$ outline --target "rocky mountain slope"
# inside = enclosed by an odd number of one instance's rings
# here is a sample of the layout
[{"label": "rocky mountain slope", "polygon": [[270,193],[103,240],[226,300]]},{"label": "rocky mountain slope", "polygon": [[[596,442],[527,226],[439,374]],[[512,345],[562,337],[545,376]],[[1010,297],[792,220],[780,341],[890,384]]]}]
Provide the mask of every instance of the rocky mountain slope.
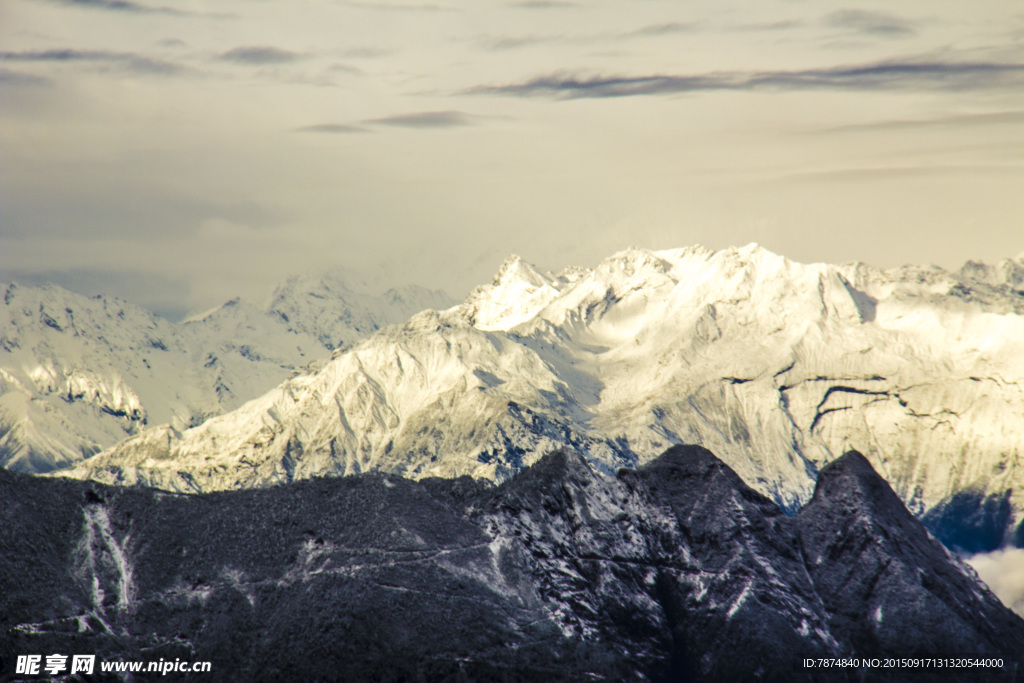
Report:
[{"label": "rocky mountain slope", "polygon": [[819,658],[976,658],[1002,660],[999,668],[970,668],[969,680],[1007,680],[1024,654],[1024,621],[1002,606],[976,577],[927,532],[859,453],[846,454],[821,470],[813,499],[793,518],[744,483],[729,467],[701,447],[675,447],[641,468],[602,477],[580,455],[552,454],[498,486],[471,478],[413,480],[380,473],[306,481],[264,489],[189,496],[0,472],[0,679],[8,679],[16,654],[92,652],[101,660],[125,659],[210,661],[216,680],[652,680],[907,681],[965,680],[965,669],[806,666]]},{"label": "rocky mountain slope", "polygon": [[150,426],[165,424],[172,430],[186,429],[266,392],[312,361],[327,358],[332,350],[386,325],[405,320],[413,309],[450,304],[441,293],[414,287],[373,296],[355,277],[341,271],[290,280],[277,289],[268,305],[258,307],[237,299],[176,325],[126,302],[102,297],[87,298],[52,285],[41,288],[5,285],[0,312],[0,465],[17,471],[42,472],[68,466]]},{"label": "rocky mountain slope", "polygon": [[700,247],[656,252],[635,249],[616,254],[592,269],[575,268],[549,276],[513,256],[490,284],[477,289],[463,304],[443,312],[429,311],[359,342],[315,372],[297,376],[242,408],[183,432],[169,427],[148,429],[76,468],[71,476],[189,492],[249,487],[315,476],[381,471],[413,477],[472,475],[502,481],[556,447],[576,448],[603,472],[647,462],[672,444],[699,443],[714,451],[758,490],[791,511],[809,499],[819,470],[847,449],[861,450],[907,504],[953,545],[972,551],[1024,543],[1024,392],[1024,257],[990,266],[971,262],[956,274],[929,266],[881,270],[861,264],[799,264],[753,245],[714,252]]}]

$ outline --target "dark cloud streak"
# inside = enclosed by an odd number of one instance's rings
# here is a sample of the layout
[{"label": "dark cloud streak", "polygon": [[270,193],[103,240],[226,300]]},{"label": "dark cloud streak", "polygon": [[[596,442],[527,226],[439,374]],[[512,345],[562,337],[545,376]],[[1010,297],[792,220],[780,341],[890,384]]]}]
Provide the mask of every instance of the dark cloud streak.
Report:
[{"label": "dark cloud streak", "polygon": [[473,125],[472,117],[462,112],[454,111],[432,111],[428,112],[419,112],[365,120],[362,122],[367,124],[419,129],[425,129],[448,128]]},{"label": "dark cloud streak", "polygon": [[824,18],[825,24],[833,27],[867,34],[883,36],[904,36],[916,33],[915,25],[910,21],[886,12],[870,11],[854,9],[837,10]]},{"label": "dark cloud streak", "polygon": [[666,23],[646,26],[623,35],[628,36],[645,36],[649,37],[693,32],[700,26],[695,22],[670,22]]},{"label": "dark cloud streak", "polygon": [[522,83],[470,88],[464,94],[484,94],[523,97],[546,97],[560,99],[605,98],[678,94],[703,91],[804,90],[861,90],[940,89],[965,90],[1010,86],[1019,87],[1024,81],[1024,64],[1001,62],[890,61],[863,65],[792,71],[713,72],[693,75],[603,76],[581,76],[563,72],[536,78]]},{"label": "dark cloud streak", "polygon": [[526,0],[519,2],[511,2],[507,4],[512,7],[531,9],[561,9],[578,7],[577,3],[565,1],[551,0]]},{"label": "dark cloud streak", "polygon": [[366,126],[375,127],[381,126],[414,129],[442,129],[469,126],[474,125],[476,117],[462,112],[450,111],[433,111],[409,113],[377,118],[365,119],[356,123],[327,123],[310,125],[292,129],[297,132],[336,134],[344,134],[373,132]]},{"label": "dark cloud streak", "polygon": [[65,6],[80,7],[130,13],[156,13],[176,15],[184,15],[190,13],[173,8],[164,6],[153,7],[129,0],[52,0]]},{"label": "dark cloud streak", "polygon": [[0,61],[19,62],[78,63],[106,63],[117,64],[129,70],[137,73],[157,75],[170,75],[184,71],[184,67],[167,61],[154,59],[134,53],[98,50],[57,49],[11,52],[12,51],[0,52]]},{"label": "dark cloud streak", "polygon": [[485,48],[491,50],[507,50],[547,43],[559,40],[559,38],[550,36],[509,36],[489,40],[484,43]]},{"label": "dark cloud streak", "polygon": [[353,8],[378,11],[415,11],[440,12],[459,11],[455,8],[429,3],[428,4],[406,3],[366,2],[358,0],[339,0],[337,4]]},{"label": "dark cloud streak", "polygon": [[218,59],[231,62],[254,65],[270,65],[290,63],[303,59],[301,54],[270,46],[247,46],[235,48],[221,54]]},{"label": "dark cloud streak", "polygon": [[804,22],[797,20],[779,20],[781,21],[767,22],[743,23],[728,26],[729,30],[744,31],[780,31],[789,30],[805,26]]},{"label": "dark cloud streak", "polygon": [[330,123],[324,124],[317,124],[299,127],[294,129],[297,132],[323,133],[332,134],[338,134],[361,133],[370,132],[365,128],[360,126],[348,124]]}]

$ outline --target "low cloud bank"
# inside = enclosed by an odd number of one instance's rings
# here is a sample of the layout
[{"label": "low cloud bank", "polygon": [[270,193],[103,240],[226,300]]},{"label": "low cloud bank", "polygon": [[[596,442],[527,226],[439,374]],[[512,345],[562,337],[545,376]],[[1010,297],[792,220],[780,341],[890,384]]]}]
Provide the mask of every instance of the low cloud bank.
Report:
[{"label": "low cloud bank", "polygon": [[965,560],[977,573],[1003,603],[1019,615],[1024,616],[1024,548],[1009,548],[975,555]]}]

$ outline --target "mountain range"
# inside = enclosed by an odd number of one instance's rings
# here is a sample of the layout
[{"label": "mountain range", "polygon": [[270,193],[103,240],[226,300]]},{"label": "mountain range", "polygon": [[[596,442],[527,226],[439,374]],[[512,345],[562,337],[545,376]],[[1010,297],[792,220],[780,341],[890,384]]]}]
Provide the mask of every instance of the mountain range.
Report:
[{"label": "mountain range", "polygon": [[[558,448],[579,452],[601,473],[644,465],[675,444],[701,444],[714,452],[755,489],[791,513],[810,500],[820,470],[850,449],[861,452],[908,506],[950,547],[970,553],[1024,543],[1024,384],[1024,255],[993,265],[969,263],[957,272],[914,266],[885,270],[862,264],[798,264],[756,245],[715,251],[697,247],[664,251],[629,249],[590,267],[545,274],[516,256],[505,261],[492,283],[477,288],[457,307],[419,312],[403,323],[380,329],[236,409],[186,429],[172,424],[149,427],[60,473],[78,478],[191,493],[263,486],[307,478],[377,471],[413,478],[469,476],[503,482]],[[295,331],[319,337],[320,326],[306,324]]]},{"label": "mountain range", "polygon": [[[496,486],[486,479],[411,479],[378,472],[339,478],[317,478],[269,488],[186,495],[0,471],[0,680],[11,680],[17,655],[94,652],[101,663],[133,660],[210,662],[210,673],[170,676],[168,680],[578,681],[582,680],[715,681],[1008,681],[1024,667],[1024,621],[1001,605],[972,572],[924,529],[862,455],[850,451],[820,469],[813,497],[792,516],[748,486],[727,465],[701,446],[675,446],[640,467],[604,475],[577,453],[552,453]],[[125,675],[98,674],[96,680],[121,680]]]},{"label": "mountain range", "polygon": [[151,426],[165,424],[174,429],[187,429],[269,390],[292,374],[381,327],[402,321],[423,308],[451,305],[445,294],[416,287],[392,289],[380,294],[351,274],[341,270],[293,278],[279,286],[268,301],[258,306],[236,299],[175,325],[125,301],[99,296],[88,298],[49,284],[43,287],[5,286],[0,311],[0,465],[10,469],[39,473],[67,467]]}]

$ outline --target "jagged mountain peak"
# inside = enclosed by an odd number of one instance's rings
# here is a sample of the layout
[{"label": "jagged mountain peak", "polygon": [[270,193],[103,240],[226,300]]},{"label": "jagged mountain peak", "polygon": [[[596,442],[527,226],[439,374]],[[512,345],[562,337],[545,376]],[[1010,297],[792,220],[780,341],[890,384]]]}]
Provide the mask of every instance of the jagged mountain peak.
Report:
[{"label": "jagged mountain peak", "polygon": [[[20,652],[96,651],[104,660],[129,659],[142,649],[156,657],[211,661],[224,680],[365,680],[934,681],[937,669],[805,666],[806,659],[999,657],[1000,667],[971,669],[970,680],[1002,681],[1024,662],[1024,622],[1004,608],[954,558],[931,552],[924,529],[907,515],[919,533],[890,540],[884,518],[849,532],[832,515],[785,517],[777,507],[749,500],[735,473],[705,450],[680,448],[653,462],[679,465],[672,473],[648,466],[606,478],[569,452],[548,456],[496,488],[464,480],[411,482],[376,473],[332,480],[324,478],[261,490],[194,497],[0,473],[0,542],[7,551],[0,561],[0,619],[0,657],[10,663]],[[809,525],[832,545],[819,556],[804,530]],[[844,501],[816,500],[806,507],[842,512]],[[700,473],[710,474],[723,488],[711,496]]]},{"label": "jagged mountain peak", "polygon": [[480,286],[473,290],[461,306],[465,319],[478,328],[488,330],[508,330],[534,318],[538,311],[558,295],[560,290],[555,286],[561,282],[544,274],[517,255],[512,255],[504,261],[491,283]]},{"label": "jagged mountain peak", "polygon": [[170,441],[140,436],[86,464],[73,474],[189,490],[257,486],[298,478],[381,469],[411,477],[472,475],[503,480],[559,447],[577,451],[603,471],[647,462],[675,444],[700,444],[718,454],[756,490],[792,512],[811,497],[819,470],[848,450],[860,450],[918,515],[963,491],[977,491],[981,506],[988,497],[1009,495],[1008,512],[998,523],[999,533],[1011,540],[1024,515],[1024,472],[1012,466],[1021,451],[1018,426],[1024,410],[1024,317],[1012,291],[980,285],[958,294],[951,289],[957,278],[931,269],[882,270],[862,265],[799,264],[754,244],[735,249],[625,250],[590,268],[575,268],[550,278],[520,259],[507,260],[500,277],[474,291],[463,304],[445,311],[421,314],[342,350],[318,372],[301,375],[258,402]]},{"label": "jagged mountain peak", "polygon": [[0,465],[39,473],[70,465],[147,428],[168,422],[174,430],[183,430],[261,395],[299,370],[326,358],[335,347],[353,342],[387,325],[402,322],[423,308],[447,308],[452,302],[446,294],[411,285],[372,295],[356,293],[358,276],[341,270],[294,278],[277,289],[272,309],[264,309],[237,298],[175,324],[127,301],[105,296],[85,297],[53,284],[38,287],[6,285],[0,307]]},{"label": "jagged mountain peak", "polygon": [[855,450],[851,450],[832,461],[819,471],[817,479],[817,488],[823,489],[821,495],[829,495],[828,489],[833,486],[849,486],[849,481],[855,481],[858,488],[875,491],[875,495],[881,492],[880,486],[887,486],[864,455]]},{"label": "jagged mountain peak", "polygon": [[867,520],[879,521],[901,531],[911,529],[913,519],[891,487],[877,472],[868,460],[859,451],[849,451],[843,455],[829,463],[819,471],[812,501],[802,511],[805,517],[820,515],[844,521],[838,523],[855,526]]},{"label": "jagged mountain peak", "polygon": [[493,280],[493,284],[497,286],[508,284],[515,281],[521,281],[532,287],[541,287],[551,283],[551,278],[541,272],[533,265],[524,260],[520,255],[510,254],[499,268]]},{"label": "jagged mountain peak", "polygon": [[585,485],[594,479],[597,474],[589,464],[584,456],[572,450],[562,448],[543,456],[533,465],[509,482],[515,481],[515,488],[544,488],[552,482]]},{"label": "jagged mountain peak", "polygon": [[237,314],[239,308],[252,308],[239,297],[235,297],[223,303],[202,312],[190,315],[181,320],[181,324],[185,325],[201,323],[215,317],[229,315],[233,313]]},{"label": "jagged mountain peak", "polygon": [[388,288],[380,282],[347,269],[337,268],[325,271],[292,277],[276,289],[266,307],[266,311],[286,324],[290,330],[315,336],[324,347],[333,350],[350,346],[356,341],[386,326],[400,323],[424,309],[445,309],[455,303],[447,293],[414,285]]},{"label": "jagged mountain peak", "polygon": [[1016,257],[1002,260],[992,265],[979,261],[969,260],[963,265],[958,274],[961,278],[970,282],[982,283],[993,287],[1006,286],[1016,289],[1024,288],[1024,251]]},{"label": "jagged mountain peak", "polygon": [[[993,649],[992,644],[1020,627],[1020,619],[997,601],[977,576],[924,529],[862,455],[851,451],[821,470],[814,497],[796,516],[800,545],[810,574],[831,613],[830,624],[836,631],[848,634],[846,644],[856,649],[898,648],[908,656],[931,656],[938,642],[950,643],[957,651],[979,656],[999,656],[1005,646],[1019,650],[1024,644],[1020,634]],[[972,598],[992,605],[982,619],[968,602]],[[870,619],[853,617],[855,609],[872,615]]]}]

